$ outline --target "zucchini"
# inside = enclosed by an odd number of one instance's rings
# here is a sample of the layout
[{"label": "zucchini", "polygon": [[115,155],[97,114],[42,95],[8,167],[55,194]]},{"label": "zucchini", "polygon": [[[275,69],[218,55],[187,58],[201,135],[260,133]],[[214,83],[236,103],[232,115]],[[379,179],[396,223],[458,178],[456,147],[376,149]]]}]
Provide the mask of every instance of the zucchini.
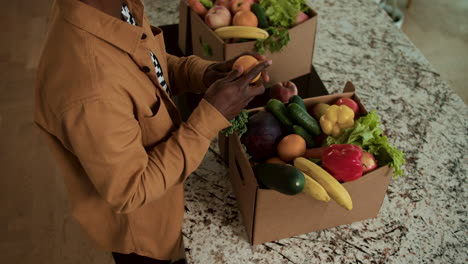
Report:
[{"label": "zucchini", "polygon": [[257,16],[258,22],[258,27],[261,28],[266,28],[269,26],[265,13],[265,11],[261,5],[257,3],[253,3],[251,7],[251,11]]},{"label": "zucchini", "polygon": [[289,100],[289,104],[293,103],[297,103],[297,104],[305,109],[306,109],[303,99],[299,96],[298,95],[295,95],[291,96]]},{"label": "zucchini", "polygon": [[305,179],[303,173],[293,166],[281,164],[266,163],[256,165],[252,168],[255,176],[258,181],[260,186],[264,186],[270,189],[272,189],[284,194],[289,195],[295,195],[303,191],[305,184]]},{"label": "zucchini", "polygon": [[266,109],[272,113],[278,120],[279,122],[289,129],[292,129],[293,124],[291,120],[289,119],[288,114],[288,110],[287,110],[285,105],[280,101],[276,99],[271,99],[267,102],[266,107]]},{"label": "zucchini", "polygon": [[316,144],[312,136],[302,127],[298,125],[293,125],[293,130],[294,134],[300,135],[306,142],[307,146],[307,148],[312,148],[316,146]]},{"label": "zucchini", "polygon": [[317,136],[321,134],[321,130],[319,125],[317,121],[303,108],[296,103],[292,103],[288,105],[288,113],[292,120],[297,124],[302,126],[305,130],[313,135]]}]

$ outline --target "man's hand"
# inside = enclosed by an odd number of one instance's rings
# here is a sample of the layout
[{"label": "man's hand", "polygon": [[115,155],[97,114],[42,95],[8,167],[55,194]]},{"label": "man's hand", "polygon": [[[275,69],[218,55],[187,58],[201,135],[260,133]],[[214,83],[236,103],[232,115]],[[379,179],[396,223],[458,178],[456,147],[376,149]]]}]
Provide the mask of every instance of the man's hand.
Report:
[{"label": "man's hand", "polygon": [[[240,56],[249,55],[253,56],[260,62],[265,61],[265,57],[261,55],[251,52],[245,52],[240,55],[233,58],[229,60],[224,62],[214,63],[208,67],[204,74],[203,81],[207,88],[216,81],[227,76],[231,71],[234,63]],[[264,71],[262,71],[262,77],[264,82],[269,82],[269,78],[268,74]]]},{"label": "man's hand", "polygon": [[214,82],[206,91],[204,98],[223,114],[227,120],[231,120],[242,111],[252,99],[256,96],[264,93],[265,89],[262,81],[258,81],[252,84],[249,84],[259,73],[264,71],[271,64],[271,60],[263,61],[258,64],[247,73],[243,75],[242,74],[244,70],[242,66],[236,69],[231,70],[227,75],[227,76]]}]

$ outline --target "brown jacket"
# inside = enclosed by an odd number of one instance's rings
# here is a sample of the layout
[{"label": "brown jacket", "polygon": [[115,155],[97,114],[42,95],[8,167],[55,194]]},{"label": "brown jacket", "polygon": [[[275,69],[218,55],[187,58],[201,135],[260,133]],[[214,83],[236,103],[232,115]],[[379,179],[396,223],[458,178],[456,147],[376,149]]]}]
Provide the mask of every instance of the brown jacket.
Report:
[{"label": "brown jacket", "polygon": [[77,0],[57,0],[53,7],[49,31],[39,67],[36,91],[35,122],[45,134],[53,155],[61,166],[71,202],[72,213],[91,239],[104,250],[125,253],[131,252],[159,259],[170,259],[181,242],[181,232],[184,210],[183,182],[199,166],[212,140],[222,128],[229,126],[229,122],[208,101],[202,100],[186,122],[182,122],[174,103],[157,81],[149,50],[157,56],[172,93],[177,94],[184,91],[201,92],[206,89],[202,81],[203,74],[210,63],[195,57],[179,58],[166,54],[161,30],[150,26],[144,14],[143,4],[138,0],[127,0],[130,9],[139,26],[134,26],[106,14]]}]

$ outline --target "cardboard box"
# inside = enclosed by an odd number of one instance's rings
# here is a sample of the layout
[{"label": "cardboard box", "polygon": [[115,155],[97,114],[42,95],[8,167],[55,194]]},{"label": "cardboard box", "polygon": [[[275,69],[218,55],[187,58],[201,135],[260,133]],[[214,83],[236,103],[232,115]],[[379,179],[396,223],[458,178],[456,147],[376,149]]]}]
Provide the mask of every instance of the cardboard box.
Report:
[{"label": "cardboard box", "polygon": [[[256,41],[252,41],[240,43],[226,43],[214,33],[198,15],[182,0],[179,7],[179,46],[184,54],[194,54],[208,60],[219,61],[228,60],[246,51],[256,51],[255,46]],[[293,79],[306,74],[310,72],[312,63],[315,40],[317,21],[317,13],[311,9],[310,14],[310,19],[290,29],[290,41],[286,47],[280,52],[270,53],[268,50],[264,55],[268,58],[273,60],[273,64],[268,69],[271,80],[270,85],[279,81],[284,81]]]},{"label": "cardboard box", "polygon": [[[284,195],[274,190],[260,189],[247,158],[241,146],[239,137],[235,135],[222,140],[228,143],[226,152],[229,160],[229,174],[234,191],[237,198],[243,221],[251,244],[260,244],[328,228],[348,224],[370,218],[375,218],[378,214],[393,174],[393,168],[385,166],[366,174],[357,180],[349,182],[343,184],[349,193],[353,201],[353,208],[350,212],[339,206],[333,199],[327,203],[316,200],[302,193],[294,196]],[[304,99],[305,104],[308,108],[316,103],[331,103],[341,97],[352,98],[357,101],[361,108],[365,110],[355,92],[354,86],[348,82],[343,93]],[[263,107],[249,110],[252,112],[265,111]]]},{"label": "cardboard box", "polygon": [[184,55],[188,55],[192,54],[191,40],[190,21],[190,8],[187,3],[186,0],[181,0],[179,6],[179,13],[178,36],[178,44],[179,48]]}]

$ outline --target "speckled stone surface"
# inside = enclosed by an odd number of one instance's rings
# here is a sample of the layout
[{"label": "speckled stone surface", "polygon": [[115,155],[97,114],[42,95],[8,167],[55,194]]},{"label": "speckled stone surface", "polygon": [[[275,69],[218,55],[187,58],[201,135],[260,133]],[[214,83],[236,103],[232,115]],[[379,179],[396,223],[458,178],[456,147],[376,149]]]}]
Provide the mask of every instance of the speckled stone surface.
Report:
[{"label": "speckled stone surface", "polygon": [[[373,2],[368,0],[342,1],[315,1],[308,1],[318,13],[318,27],[313,65],[330,93],[340,92],[348,79],[357,86],[357,92],[368,110],[375,109],[381,117],[384,129],[391,142],[407,155],[407,163],[404,169],[404,175],[391,183],[380,212],[377,218],[252,247],[247,243],[247,238],[227,174],[227,169],[220,159],[216,141],[212,145],[199,169],[191,175],[186,184],[186,215],[183,229],[188,263],[391,263],[468,263],[467,190],[468,108],[401,31],[392,25],[385,13]],[[178,1],[144,1],[149,19],[158,25],[178,23]]]}]

